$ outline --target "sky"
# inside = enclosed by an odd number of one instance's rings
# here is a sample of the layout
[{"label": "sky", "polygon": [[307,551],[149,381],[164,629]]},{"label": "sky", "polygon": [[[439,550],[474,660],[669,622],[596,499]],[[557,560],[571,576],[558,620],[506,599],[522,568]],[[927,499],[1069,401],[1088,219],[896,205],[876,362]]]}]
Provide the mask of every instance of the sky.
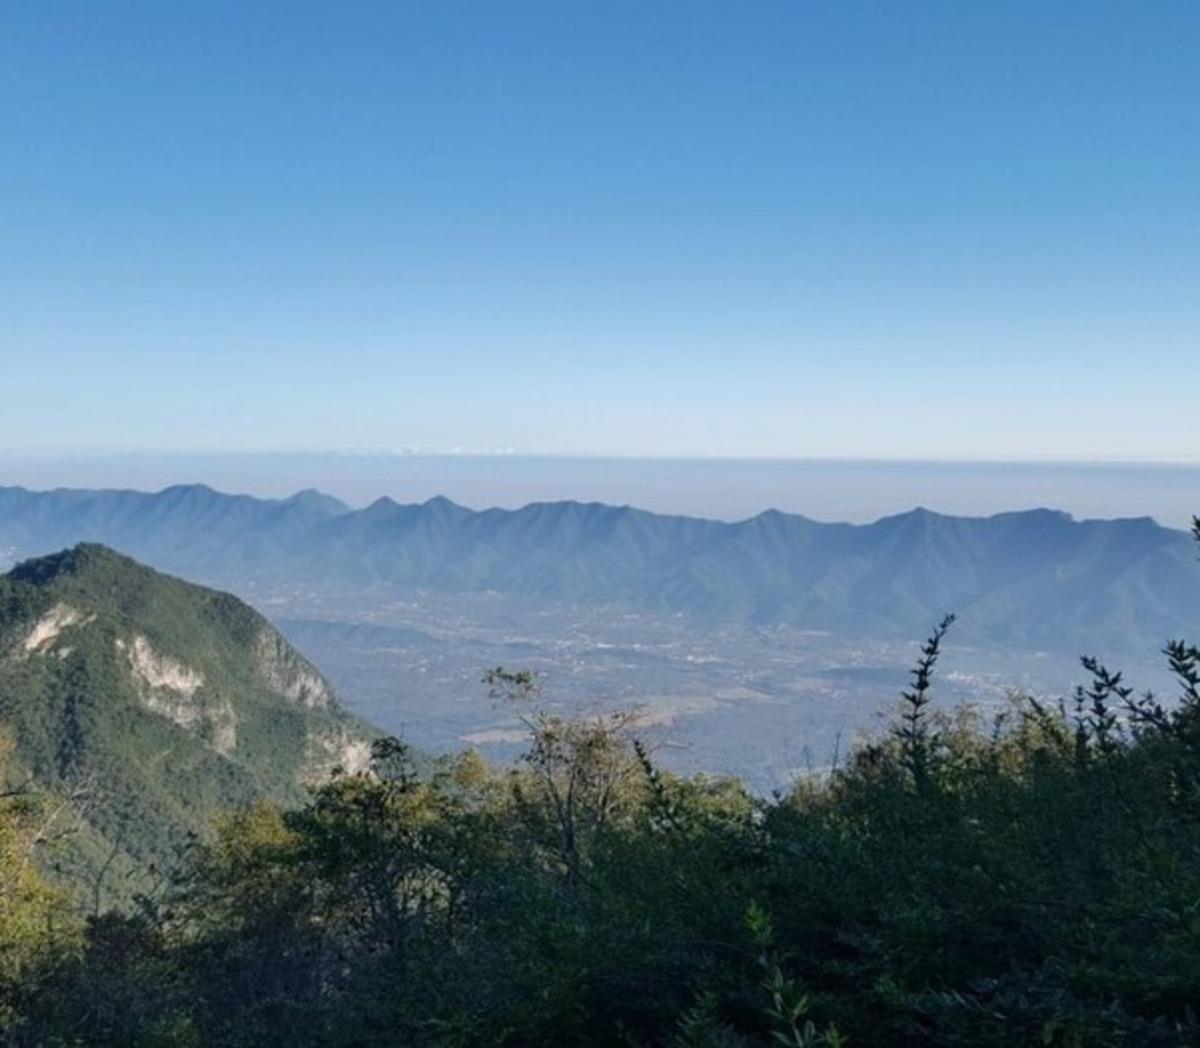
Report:
[{"label": "sky", "polygon": [[546,455],[1200,461],[1200,8],[1192,0],[968,3],[957,0],[778,2],[474,3],[28,0],[0,5],[0,453],[22,456],[424,450]]}]

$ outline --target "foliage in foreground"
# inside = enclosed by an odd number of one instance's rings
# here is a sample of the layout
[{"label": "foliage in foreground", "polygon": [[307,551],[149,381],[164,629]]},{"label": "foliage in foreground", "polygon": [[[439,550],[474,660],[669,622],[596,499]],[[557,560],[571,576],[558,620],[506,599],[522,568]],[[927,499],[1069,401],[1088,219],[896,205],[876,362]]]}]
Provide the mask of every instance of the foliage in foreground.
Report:
[{"label": "foliage in foreground", "polygon": [[[262,805],[229,816],[214,844],[197,850],[171,890],[130,913],[91,917],[75,939],[50,937],[50,899],[13,865],[19,826],[5,810],[0,934],[19,934],[2,952],[6,1035],[13,1044],[182,1045],[668,1045],[680,1048],[751,1045],[1184,1045],[1200,1037],[1200,650],[1178,641],[1165,651],[1180,688],[1178,703],[1137,695],[1096,660],[1084,660],[1092,682],[1059,707],[1019,697],[992,722],[935,713],[927,702],[948,620],[926,643],[893,732],[859,748],[847,764],[768,802],[755,799],[733,780],[681,779],[660,771],[633,739],[637,721],[621,716],[566,720],[542,704],[534,677],[496,669],[487,684],[524,711],[531,745],[520,769],[497,773],[470,752],[418,777],[399,741],[378,742],[370,772],[334,776],[295,812]],[[14,867],[21,873],[22,904],[8,885]]]}]

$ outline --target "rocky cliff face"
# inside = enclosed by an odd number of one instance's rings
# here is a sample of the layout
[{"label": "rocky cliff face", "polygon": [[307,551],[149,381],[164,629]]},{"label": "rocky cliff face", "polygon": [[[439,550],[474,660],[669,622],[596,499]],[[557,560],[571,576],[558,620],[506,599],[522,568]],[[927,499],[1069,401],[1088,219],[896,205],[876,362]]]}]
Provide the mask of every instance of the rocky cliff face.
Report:
[{"label": "rocky cliff face", "polygon": [[259,632],[256,649],[259,671],[267,687],[283,698],[312,709],[330,709],[335,703],[334,696],[328,684],[315,668],[296,652],[273,627],[265,625]]}]

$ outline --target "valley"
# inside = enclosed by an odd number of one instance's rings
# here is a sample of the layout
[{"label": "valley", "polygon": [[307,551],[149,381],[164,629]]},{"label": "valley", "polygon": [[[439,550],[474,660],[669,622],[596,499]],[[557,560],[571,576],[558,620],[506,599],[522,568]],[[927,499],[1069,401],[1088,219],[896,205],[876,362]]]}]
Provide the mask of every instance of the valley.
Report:
[{"label": "valley", "polygon": [[570,710],[636,708],[642,733],[669,769],[740,776],[759,794],[786,788],[801,774],[828,766],[892,710],[922,638],[943,613],[958,613],[934,696],[947,708],[967,702],[992,717],[1017,689],[1054,701],[1080,681],[1079,654],[1097,654],[1140,688],[1168,686],[1157,656],[1162,644],[1200,617],[1200,570],[1186,535],[1144,519],[1080,521],[1046,509],[979,517],[949,517],[918,509],[867,525],[827,524],[773,511],[733,524],[590,503],[561,502],[475,512],[443,498],[406,506],[383,497],[360,511],[311,489],[278,501],[226,494],[198,485],[178,485],[158,492],[0,489],[0,566],[82,541],[101,541],[160,570],[235,593],[263,613],[328,675],[349,709],[364,719],[432,754],[474,746],[491,759],[507,763],[521,750],[513,714],[490,703],[480,677],[488,666],[537,671],[548,701]]},{"label": "valley", "polygon": [[[293,593],[270,591],[251,598],[287,637],[323,669],[354,713],[426,751],[447,752],[471,745],[493,761],[506,762],[520,753],[525,738],[513,713],[490,700],[480,677],[485,666],[536,670],[551,703],[570,711],[639,709],[640,733],[655,750],[661,764],[678,771],[738,775],[760,794],[787,787],[799,776],[828,766],[862,736],[880,732],[907,680],[920,637],[906,641],[846,636],[794,628],[715,624],[620,609],[512,600],[498,595],[378,594],[376,599],[302,589]],[[1047,699],[1068,694],[1081,677],[1077,658],[1070,653],[1013,651],[958,643],[951,633],[936,684],[937,702],[947,708],[968,702],[989,717],[1005,708],[1010,690],[1021,689]],[[1131,659],[1120,664],[1142,686],[1167,685],[1159,661]]]}]

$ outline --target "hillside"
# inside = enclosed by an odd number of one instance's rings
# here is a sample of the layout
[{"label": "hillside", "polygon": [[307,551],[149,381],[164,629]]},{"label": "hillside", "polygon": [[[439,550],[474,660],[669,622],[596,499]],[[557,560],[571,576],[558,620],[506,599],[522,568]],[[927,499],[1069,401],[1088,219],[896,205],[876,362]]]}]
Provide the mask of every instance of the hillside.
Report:
[{"label": "hillside", "polygon": [[112,891],[120,894],[126,877],[169,862],[191,833],[209,834],[215,814],[261,799],[292,805],[305,798],[304,784],[325,777],[334,766],[361,767],[368,755],[370,732],[342,711],[327,682],[257,613],[235,597],[167,577],[99,545],[80,545],[65,552],[22,563],[0,579],[0,729],[11,738],[17,776],[28,776],[41,790],[71,800],[69,821],[80,821],[62,861],[62,876],[84,882],[111,856]]},{"label": "hillside", "polygon": [[178,486],[155,493],[0,488],[0,556],[31,556],[82,540],[115,545],[157,567],[231,588],[301,584],[314,587],[484,592],[580,603],[609,604],[720,621],[790,625],[853,635],[912,637],[949,608],[958,611],[961,636],[1016,646],[1144,652],[1185,631],[1200,615],[1200,571],[1185,533],[1160,526],[1150,519],[1081,520],[1043,508],[979,518],[951,517],[919,509],[864,525],[825,523],[772,510],[734,524],[590,503],[540,503],[513,510],[472,511],[441,497],[413,506],[383,498],[358,511],[311,490],[281,501],[226,495],[201,486]]}]

